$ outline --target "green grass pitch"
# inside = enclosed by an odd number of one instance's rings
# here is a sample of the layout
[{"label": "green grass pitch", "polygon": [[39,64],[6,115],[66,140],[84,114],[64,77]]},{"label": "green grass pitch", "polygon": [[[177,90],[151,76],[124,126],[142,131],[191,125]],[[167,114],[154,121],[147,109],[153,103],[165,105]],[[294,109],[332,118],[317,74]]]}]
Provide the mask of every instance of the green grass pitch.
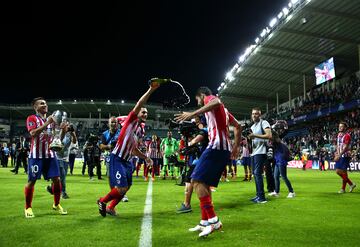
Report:
[{"label": "green grass pitch", "polygon": [[[215,209],[223,224],[223,229],[203,239],[199,239],[196,233],[188,232],[188,228],[197,225],[200,216],[198,200],[194,194],[192,204],[194,212],[181,215],[175,213],[177,207],[183,201],[184,187],[176,186],[172,180],[156,180],[153,185],[152,242],[154,246],[357,246],[360,242],[360,188],[356,188],[354,193],[336,194],[342,184],[340,178],[332,171],[323,172],[311,170],[304,171],[295,169],[288,169],[288,174],[297,195],[295,199],[287,199],[287,190],[285,184],[281,182],[281,194],[279,198],[270,198],[267,204],[253,204],[249,200],[255,193],[255,182],[241,182],[243,171],[239,166],[239,177],[227,183],[221,182],[213,197]],[[74,170],[75,175],[67,177],[67,189],[70,199],[61,200],[61,205],[68,210],[69,215],[61,216],[52,210],[53,197],[46,192],[45,187],[48,183],[42,179],[36,183],[33,204],[33,210],[36,217],[32,219],[24,219],[24,186],[27,179],[25,174],[13,175],[8,168],[0,168],[0,246],[138,246],[147,187],[147,183],[141,178],[134,178],[134,184],[128,194],[129,202],[119,204],[117,208],[119,216],[102,218],[98,213],[96,200],[109,191],[108,181],[89,181],[88,177],[80,175],[79,163]],[[350,179],[360,184],[360,173],[349,173]]]}]

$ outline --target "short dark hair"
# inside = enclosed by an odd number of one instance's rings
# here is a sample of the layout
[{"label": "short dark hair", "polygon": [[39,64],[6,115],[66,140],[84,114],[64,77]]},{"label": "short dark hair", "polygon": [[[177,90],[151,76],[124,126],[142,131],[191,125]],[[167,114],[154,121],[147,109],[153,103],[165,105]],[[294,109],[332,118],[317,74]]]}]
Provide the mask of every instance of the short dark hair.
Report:
[{"label": "short dark hair", "polygon": [[45,100],[45,98],[41,97],[37,97],[35,98],[31,101],[31,105],[34,106],[36,102],[36,101],[41,100]]},{"label": "short dark hair", "polygon": [[208,96],[212,95],[212,91],[207,87],[201,87],[197,90],[196,95],[196,96],[200,96],[202,94],[206,94],[204,95]]},{"label": "short dark hair", "polygon": [[347,129],[349,127],[347,123],[348,122],[342,121],[338,124],[343,124]]},{"label": "short dark hair", "polygon": [[253,112],[253,110],[261,112],[261,109],[258,107],[253,107],[252,110]]}]

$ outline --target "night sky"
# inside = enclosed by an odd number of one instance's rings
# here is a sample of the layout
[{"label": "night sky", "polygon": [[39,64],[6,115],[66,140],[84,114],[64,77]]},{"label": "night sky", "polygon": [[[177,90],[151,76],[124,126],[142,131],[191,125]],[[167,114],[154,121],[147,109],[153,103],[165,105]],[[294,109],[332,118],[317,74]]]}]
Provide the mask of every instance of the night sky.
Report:
[{"label": "night sky", "polygon": [[44,96],[49,99],[118,99],[137,100],[147,88],[147,80],[152,77],[170,77],[181,82],[191,97],[199,86],[206,85],[215,91],[227,72],[235,63],[247,46],[251,44],[261,31],[288,1],[283,0],[221,1],[200,0],[186,1],[151,1],[102,1],[82,3],[51,1],[43,2],[35,1],[22,5],[20,1],[2,8],[2,63],[0,76],[1,84],[1,103],[28,103],[33,97]]}]

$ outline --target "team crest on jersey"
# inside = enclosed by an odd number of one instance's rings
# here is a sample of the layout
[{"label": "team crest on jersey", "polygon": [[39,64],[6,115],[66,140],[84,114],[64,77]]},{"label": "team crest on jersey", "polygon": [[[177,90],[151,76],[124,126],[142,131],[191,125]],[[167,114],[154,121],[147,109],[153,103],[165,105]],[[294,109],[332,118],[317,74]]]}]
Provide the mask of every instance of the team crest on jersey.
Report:
[{"label": "team crest on jersey", "polygon": [[28,127],[31,127],[35,125],[35,123],[33,122],[29,122],[28,125]]}]

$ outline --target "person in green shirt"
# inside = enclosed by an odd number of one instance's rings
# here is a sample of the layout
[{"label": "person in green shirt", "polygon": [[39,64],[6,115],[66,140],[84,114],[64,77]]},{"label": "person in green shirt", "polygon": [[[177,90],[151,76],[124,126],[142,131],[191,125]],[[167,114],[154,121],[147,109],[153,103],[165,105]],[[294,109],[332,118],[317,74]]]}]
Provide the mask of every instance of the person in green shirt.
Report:
[{"label": "person in green shirt", "polygon": [[163,139],[160,145],[163,155],[163,166],[162,170],[163,174],[163,179],[166,179],[166,174],[169,168],[172,179],[175,179],[174,172],[174,167],[176,160],[174,161],[168,158],[172,155],[177,153],[178,149],[178,143],[176,139],[172,137],[172,132],[168,130],[167,136],[168,137]]}]

